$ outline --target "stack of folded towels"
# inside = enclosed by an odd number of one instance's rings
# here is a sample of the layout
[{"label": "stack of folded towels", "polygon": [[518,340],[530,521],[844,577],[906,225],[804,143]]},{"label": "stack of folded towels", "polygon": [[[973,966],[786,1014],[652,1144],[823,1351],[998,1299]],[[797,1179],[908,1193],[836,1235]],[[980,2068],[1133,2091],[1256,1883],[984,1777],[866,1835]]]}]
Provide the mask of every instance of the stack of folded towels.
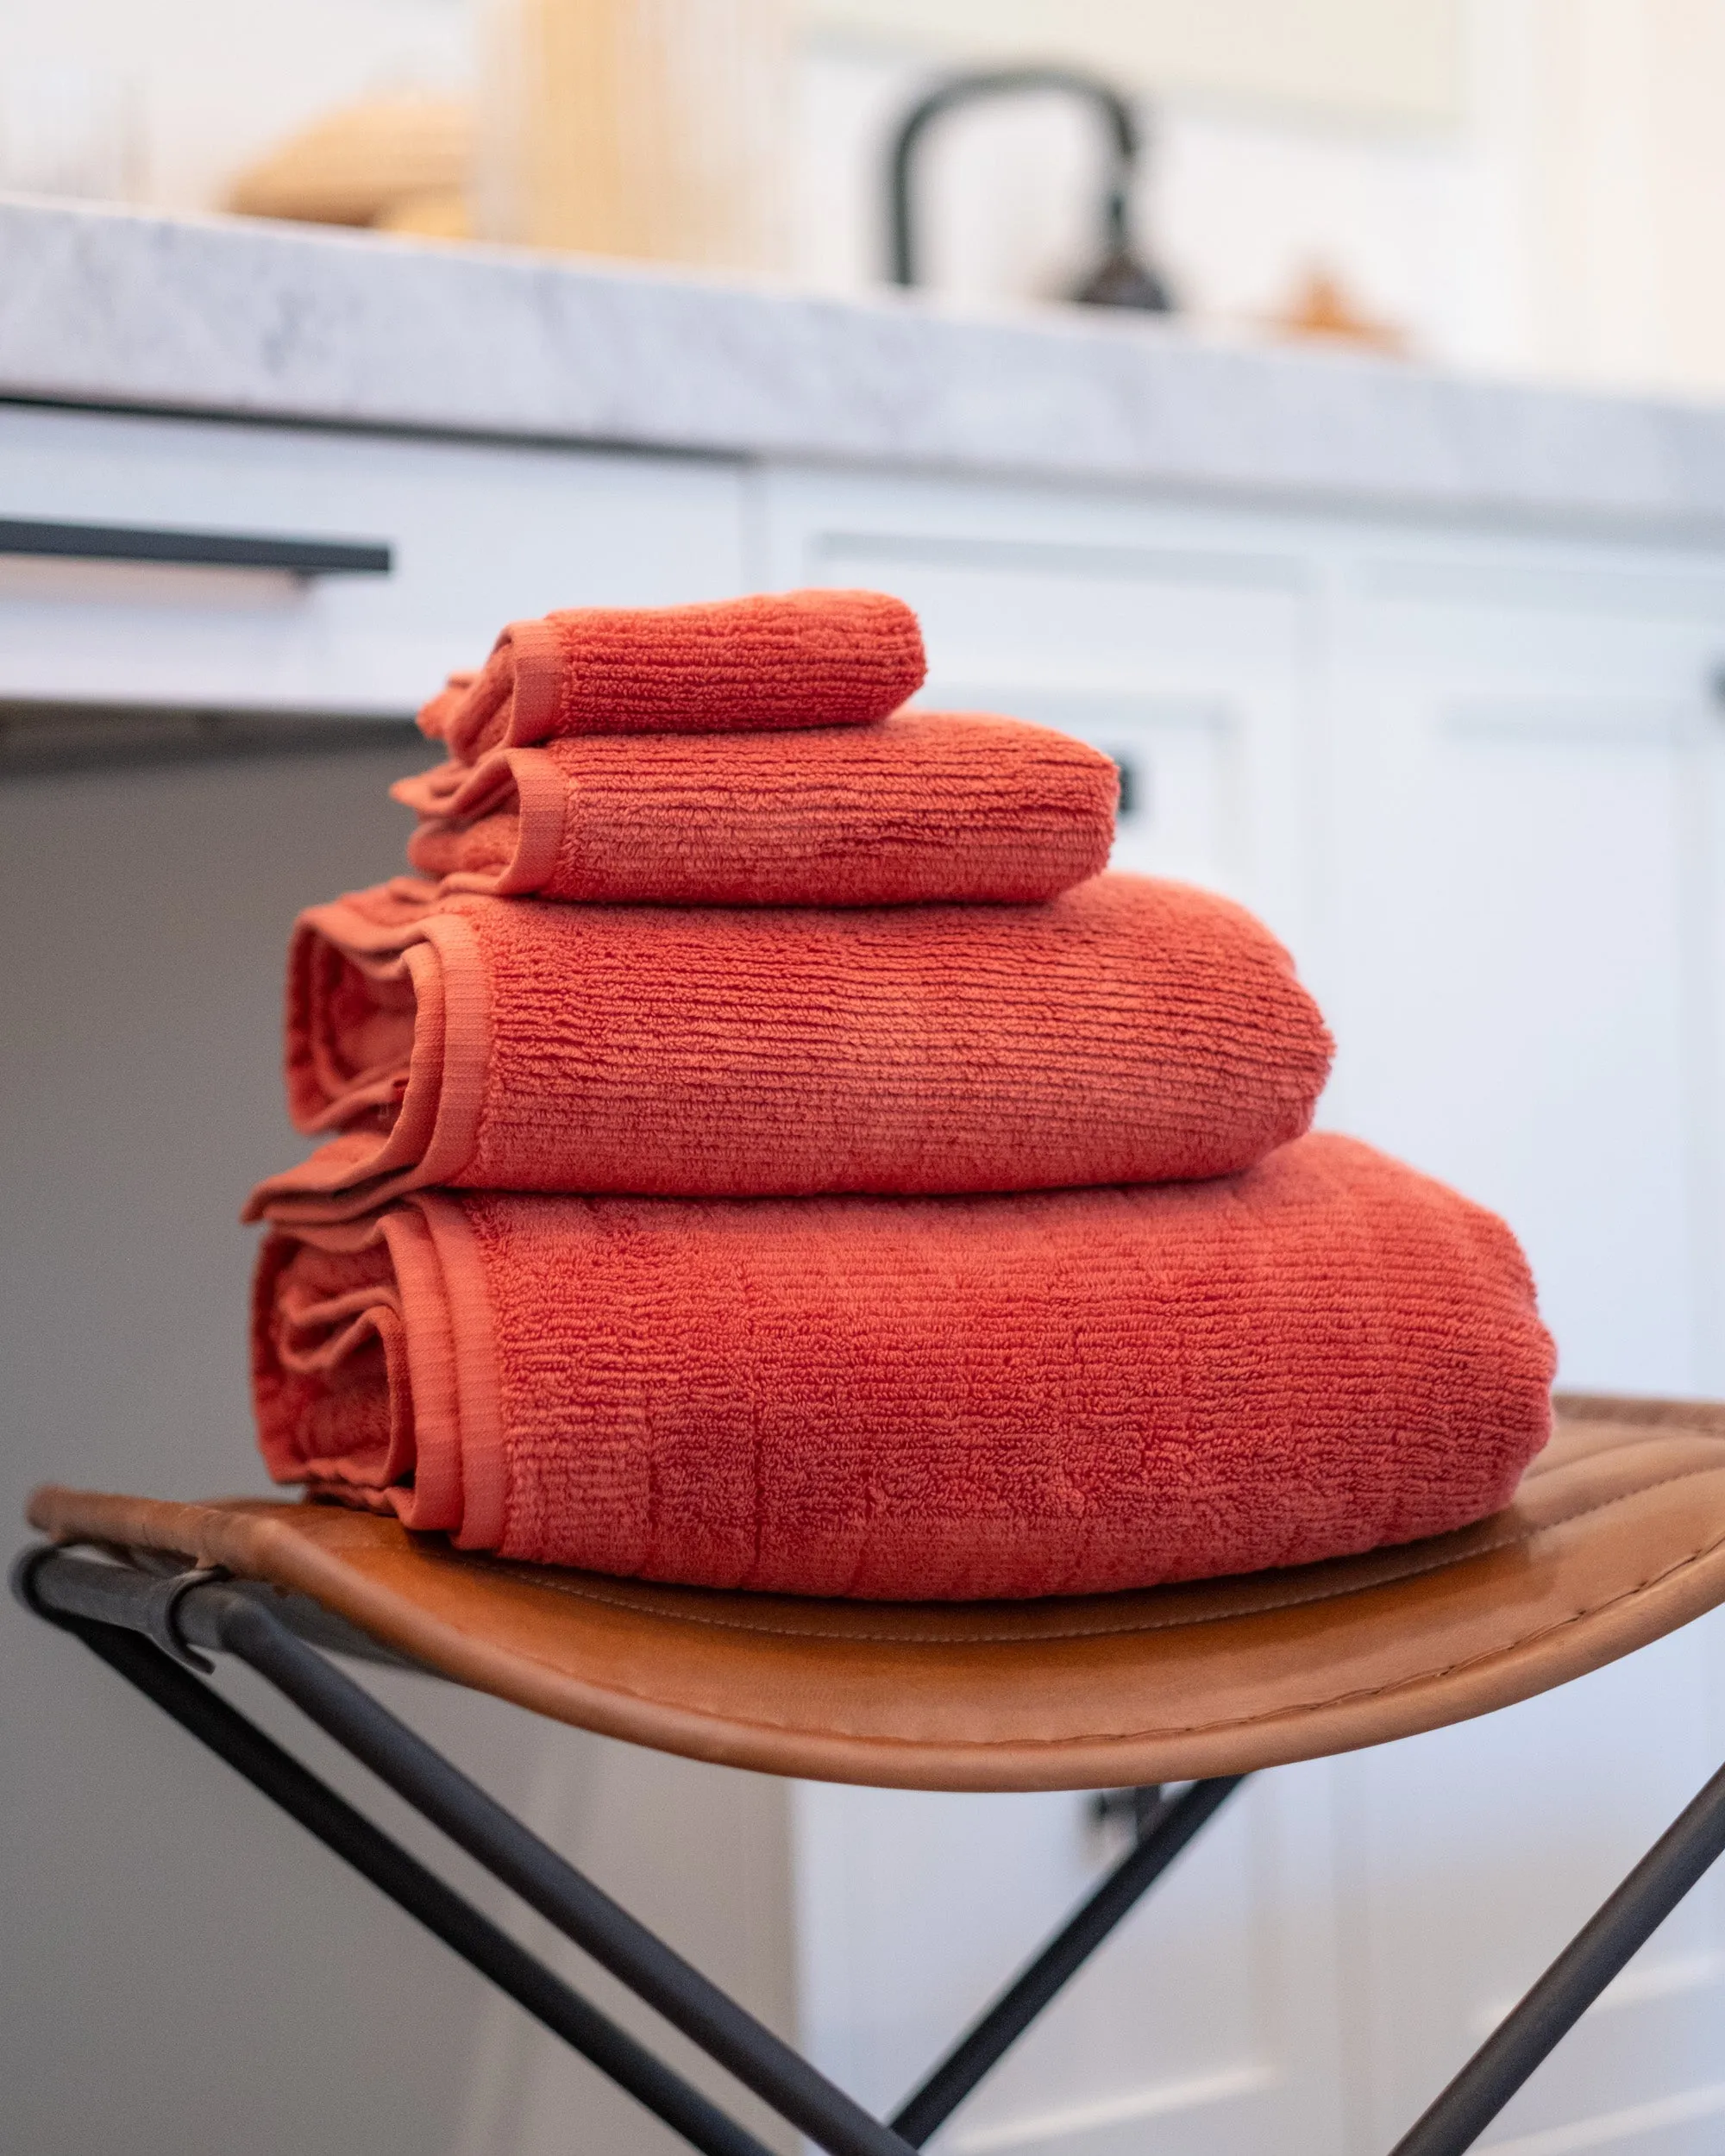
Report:
[{"label": "stack of folded towels", "polygon": [[1281,946],[1235,904],[1184,885],[1102,871],[1113,836],[1114,768],[1086,745],[1009,718],[903,709],[925,667],[915,617],[882,594],[815,591],[701,607],[567,612],[507,629],[480,673],[456,677],[421,717],[450,760],[395,791],[421,818],[409,855],[418,872],[307,912],[291,947],[286,1068],[294,1121],[329,1142],[254,1193],[249,1216],[270,1222],[256,1284],[253,1380],[262,1445],[272,1473],[503,1557],[730,1589],[906,1599],[1064,1595],[1302,1563],[1447,1531],[1499,1507],[1547,1433],[1552,1355],[1519,1248],[1495,1216],[1354,1140],[1307,1132],[1332,1056],[1327,1028]]}]

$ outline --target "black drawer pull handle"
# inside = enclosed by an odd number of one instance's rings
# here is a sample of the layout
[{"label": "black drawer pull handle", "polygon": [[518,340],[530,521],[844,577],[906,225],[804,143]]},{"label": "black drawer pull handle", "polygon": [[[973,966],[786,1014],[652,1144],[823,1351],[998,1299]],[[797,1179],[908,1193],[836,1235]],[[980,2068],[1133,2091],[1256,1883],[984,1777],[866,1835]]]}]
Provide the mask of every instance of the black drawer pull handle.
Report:
[{"label": "black drawer pull handle", "polygon": [[390,574],[393,566],[390,544],[0,518],[0,555],[199,567],[239,567],[283,572],[306,578],[334,574]]}]

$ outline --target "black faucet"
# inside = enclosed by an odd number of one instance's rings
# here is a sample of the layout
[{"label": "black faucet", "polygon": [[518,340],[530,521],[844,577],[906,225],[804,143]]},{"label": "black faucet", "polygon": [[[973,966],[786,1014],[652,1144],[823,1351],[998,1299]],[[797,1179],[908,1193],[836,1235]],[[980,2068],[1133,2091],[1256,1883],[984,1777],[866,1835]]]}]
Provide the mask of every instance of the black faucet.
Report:
[{"label": "black faucet", "polygon": [[929,125],[947,110],[974,99],[1024,91],[1063,91],[1092,103],[1107,127],[1113,152],[1102,204],[1103,259],[1070,295],[1082,304],[1170,312],[1176,304],[1168,284],[1136,248],[1131,229],[1131,191],[1140,149],[1140,131],[1131,103],[1116,88],[1099,78],[1056,66],[1029,66],[955,75],[939,83],[911,108],[900,124],[890,153],[888,179],[893,282],[909,288],[919,281],[912,208],[912,173],[916,150]]}]

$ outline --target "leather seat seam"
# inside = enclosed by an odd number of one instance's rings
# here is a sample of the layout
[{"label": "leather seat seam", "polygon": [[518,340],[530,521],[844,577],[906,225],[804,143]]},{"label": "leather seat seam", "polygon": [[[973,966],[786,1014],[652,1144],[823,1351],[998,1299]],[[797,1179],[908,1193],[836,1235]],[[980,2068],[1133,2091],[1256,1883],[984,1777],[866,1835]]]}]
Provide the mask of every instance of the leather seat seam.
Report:
[{"label": "leather seat seam", "polygon": [[[1272,1713],[1214,1721],[1120,1731],[1102,1731],[1057,1737],[1017,1736],[1007,1739],[945,1738],[936,1739],[873,1736],[864,1733],[759,1717],[728,1716],[701,1707],[682,1706],[625,1684],[608,1683],[593,1688],[722,1727],[768,1731],[809,1739],[831,1739],[878,1749],[907,1752],[1057,1751],[1103,1744],[1117,1745],[1273,1727],[1288,1720],[1401,1692],[1503,1656],[1597,1617],[1725,1547],[1723,1536],[1672,1563],[1607,1601],[1478,1655],[1402,1677],[1381,1685],[1279,1708]],[[525,1652],[520,1658],[566,1678],[568,1674]]]},{"label": "leather seat seam", "polygon": [[[1680,1470],[1514,1533],[1407,1570],[1385,1579],[1320,1589],[1210,1616],[1179,1617],[1034,1633],[1020,1632],[1007,1638],[944,1633],[824,1632],[677,1610],[664,1610],[557,1578],[533,1579],[528,1584],[599,1607],[655,1619],[673,1625],[688,1624],[750,1637],[769,1637],[832,1643],[1007,1648],[1092,1639],[1134,1637],[1226,1622],[1241,1622],[1289,1609],[1344,1600],[1449,1570],[1534,1539],[1639,1496],[1697,1476],[1721,1472],[1719,1463]],[[520,1574],[511,1570],[504,1576],[517,1580]]]}]

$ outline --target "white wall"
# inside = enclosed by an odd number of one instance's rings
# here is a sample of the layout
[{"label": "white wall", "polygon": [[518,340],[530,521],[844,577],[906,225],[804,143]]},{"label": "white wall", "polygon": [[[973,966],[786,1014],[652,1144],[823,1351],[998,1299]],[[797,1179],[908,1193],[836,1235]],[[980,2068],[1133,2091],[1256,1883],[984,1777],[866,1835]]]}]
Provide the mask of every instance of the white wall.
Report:
[{"label": "white wall", "polygon": [[[1246,329],[1279,306],[1303,267],[1329,265],[1366,310],[1405,329],[1417,354],[1437,361],[1624,389],[1715,396],[1725,391],[1725,289],[1716,271],[1725,240],[1725,0],[1466,0],[1458,43],[1460,86],[1452,115],[1359,97],[1352,108],[1207,94],[1189,82],[1154,103],[1154,141],[1143,202],[1144,221],[1187,306],[1202,323]],[[931,160],[931,267],[936,280],[966,299],[1058,291],[1087,256],[1096,166],[1093,128],[1051,100],[947,122]],[[890,119],[927,72],[931,53],[828,37],[813,44],[805,62],[801,275],[840,288],[864,283],[881,262],[878,179]],[[830,0],[833,9],[857,13],[862,0]]]},{"label": "white wall", "polygon": [[1490,342],[1506,360],[1553,377],[1714,396],[1725,389],[1725,298],[1716,270],[1725,232],[1725,130],[1718,122],[1725,77],[1725,6],[1721,0],[1472,0],[1471,116],[1476,233],[1496,283]]},{"label": "white wall", "polygon": [[[1155,109],[1140,211],[1146,238],[1176,283],[1182,303],[1208,323],[1248,328],[1283,302],[1295,277],[1312,261],[1332,263],[1372,310],[1408,328],[1417,345],[1435,355],[1471,354],[1482,309],[1468,239],[1471,166],[1466,145],[1452,132],[1378,129],[1190,101]],[[927,141],[926,250],[930,281],[968,301],[1060,293],[1095,260],[1101,156],[1095,118],[1065,98],[1019,97],[950,116]],[[892,124],[930,76],[926,55],[826,39],[809,49],[803,66],[797,270],[805,280],[831,290],[860,289],[881,275],[884,260],[883,170]]]},{"label": "white wall", "polygon": [[1065,58],[1106,71],[1133,87],[1211,95],[1364,119],[1368,124],[1449,125],[1457,118],[1462,87],[1465,0],[1227,0],[1192,6],[1189,0],[802,0],[803,18],[814,28],[897,40],[947,57]]},{"label": "white wall", "polygon": [[0,185],[28,186],[58,136],[78,132],[84,112],[92,111],[101,129],[116,119],[134,133],[134,190],[138,199],[180,210],[216,204],[230,176],[272,143],[327,108],[380,90],[460,88],[472,78],[474,19],[472,0],[17,0],[0,9]]}]

